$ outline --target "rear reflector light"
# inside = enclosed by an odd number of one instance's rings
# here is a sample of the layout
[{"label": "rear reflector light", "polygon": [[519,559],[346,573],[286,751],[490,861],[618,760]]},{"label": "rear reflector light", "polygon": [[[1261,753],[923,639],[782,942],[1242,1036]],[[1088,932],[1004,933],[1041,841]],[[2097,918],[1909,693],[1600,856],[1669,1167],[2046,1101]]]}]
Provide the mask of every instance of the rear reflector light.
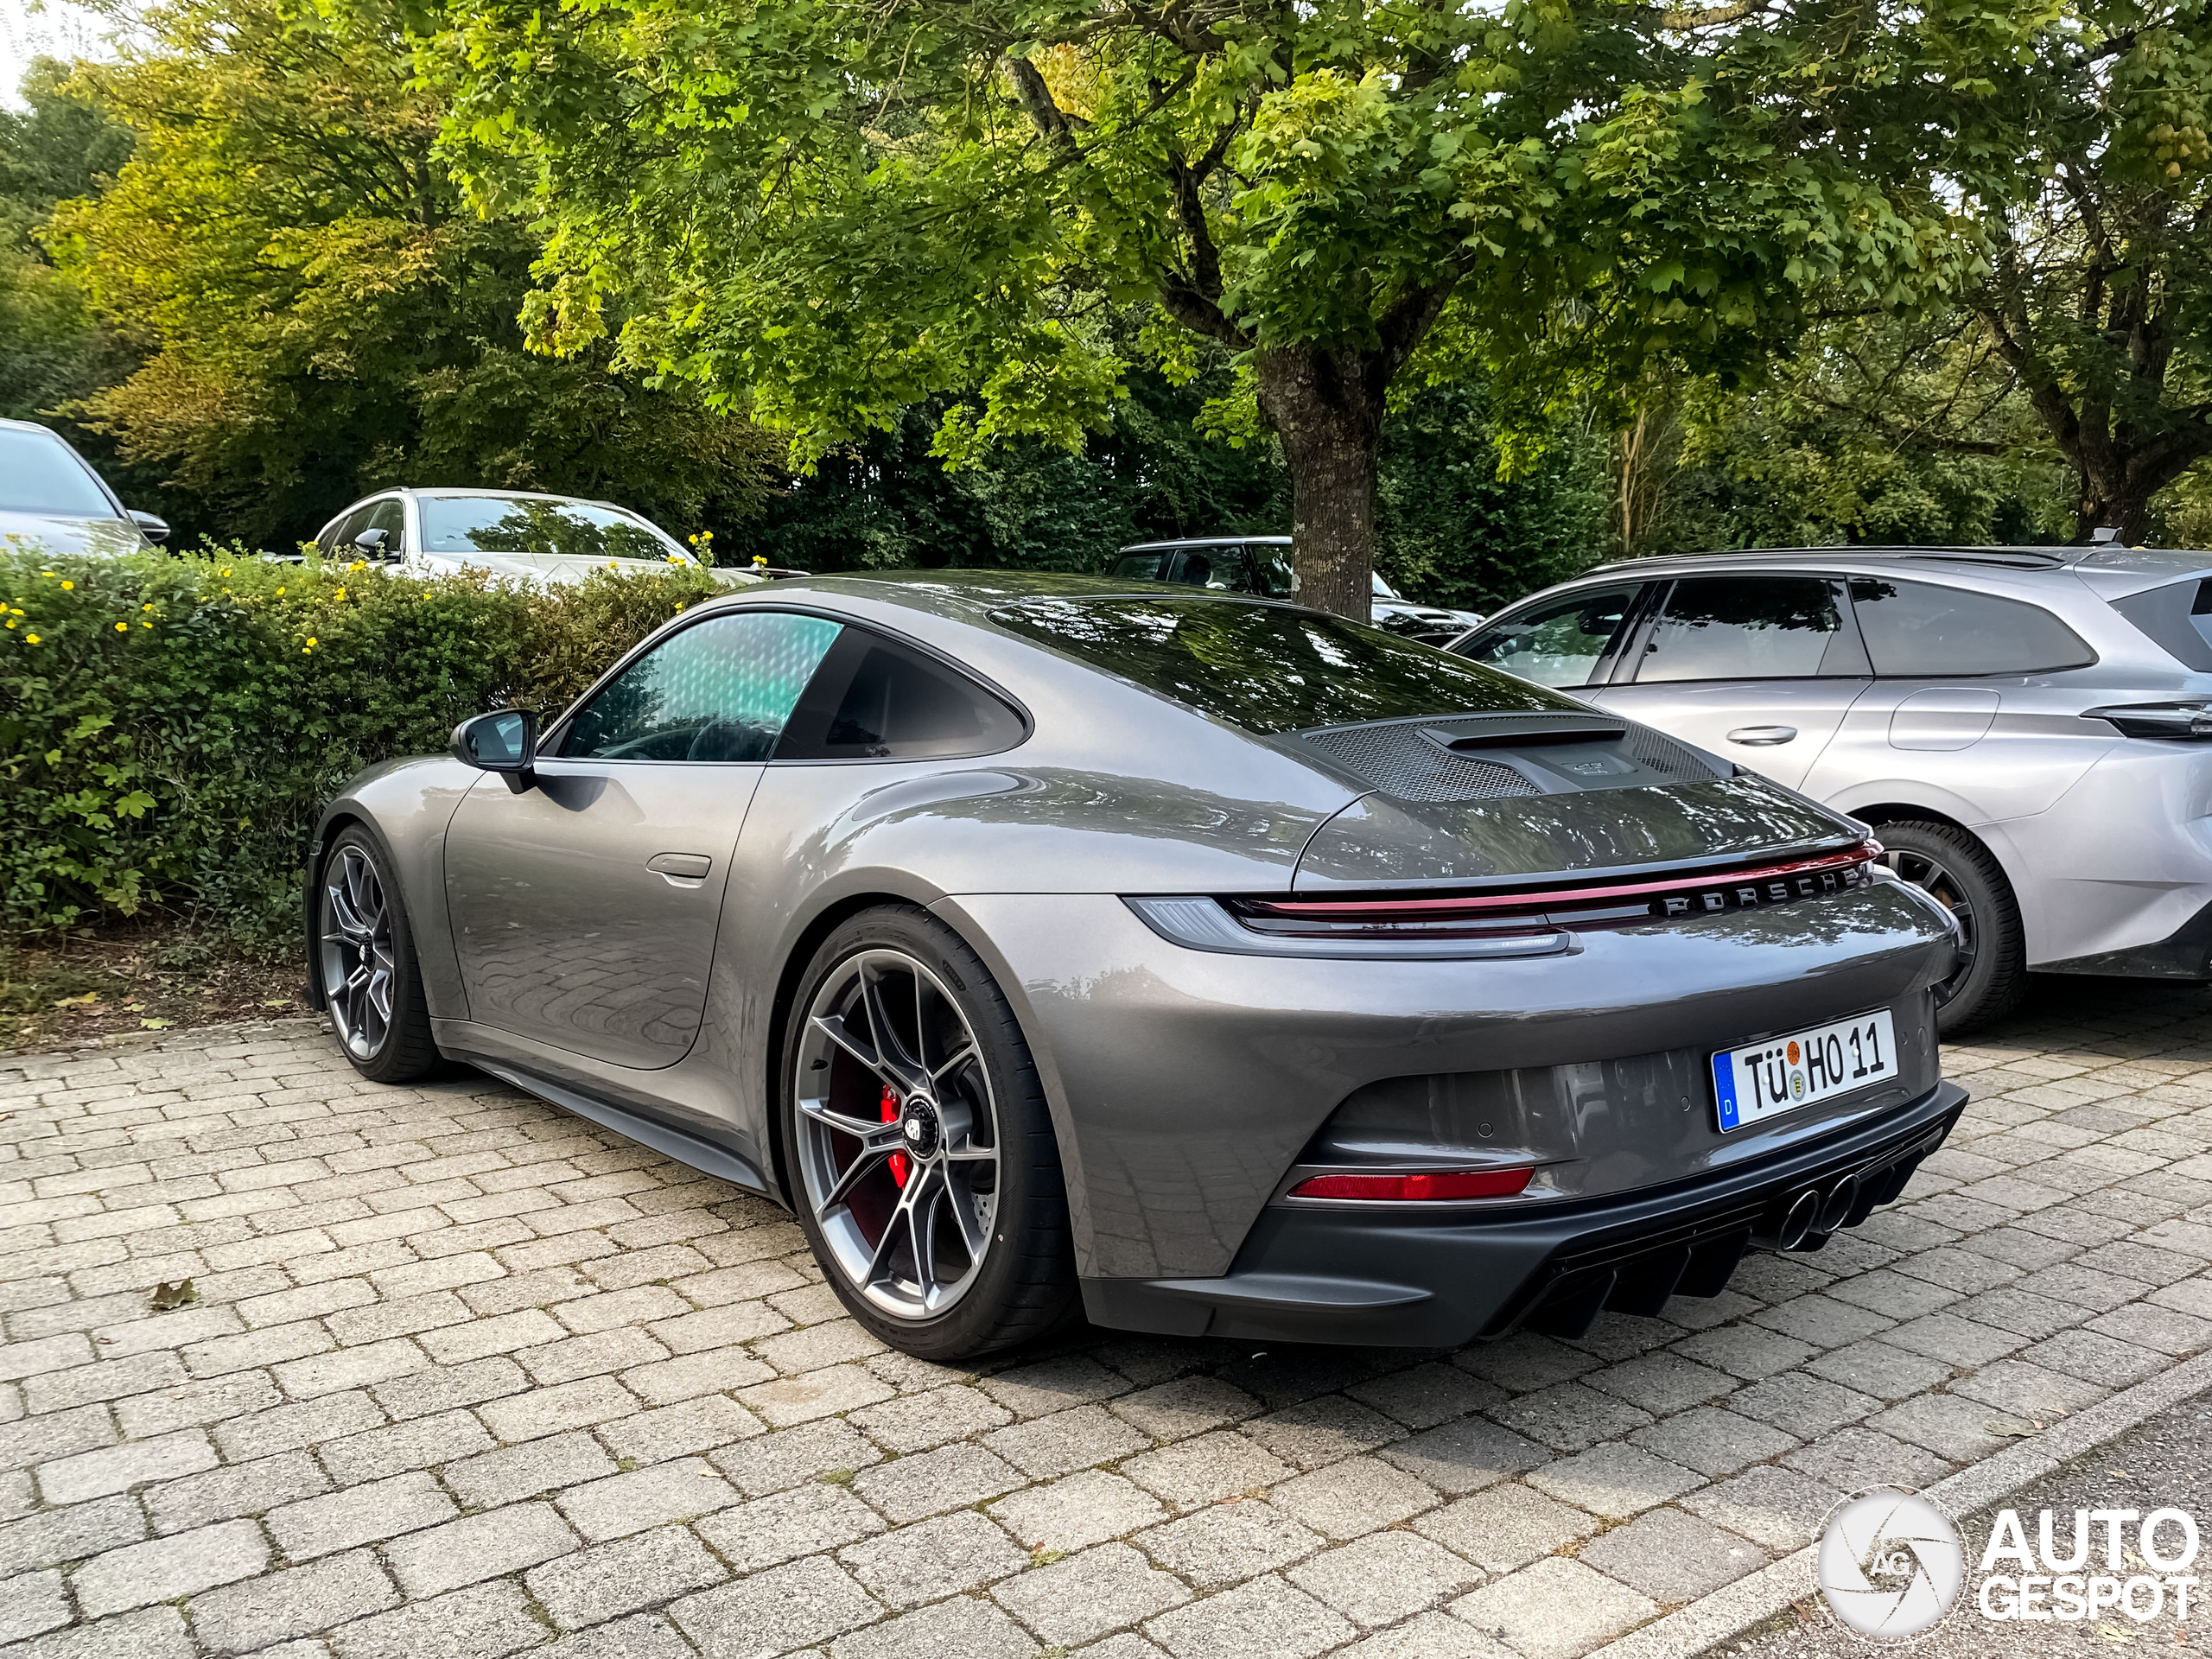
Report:
[{"label": "rear reflector light", "polygon": [[1383,1201],[1433,1201],[1510,1196],[1524,1191],[1534,1174],[1533,1167],[1428,1172],[1389,1174],[1332,1174],[1311,1177],[1290,1190],[1290,1197]]}]

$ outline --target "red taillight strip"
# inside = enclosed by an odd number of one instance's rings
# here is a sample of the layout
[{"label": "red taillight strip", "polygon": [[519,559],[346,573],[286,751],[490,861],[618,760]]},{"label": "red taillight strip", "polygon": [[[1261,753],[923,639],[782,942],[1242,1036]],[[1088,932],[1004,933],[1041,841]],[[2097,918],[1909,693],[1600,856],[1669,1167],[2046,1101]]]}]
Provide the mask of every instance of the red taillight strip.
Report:
[{"label": "red taillight strip", "polygon": [[1245,914],[1316,921],[1372,921],[1394,918],[1440,919],[1503,912],[1539,911],[1609,899],[1657,897],[1790,876],[1834,872],[1868,862],[1883,849],[1871,840],[1832,855],[1787,862],[1673,877],[1649,882],[1506,894],[1420,899],[1344,900],[1238,900],[1236,907]]},{"label": "red taillight strip", "polygon": [[1500,1169],[1414,1172],[1384,1174],[1329,1173],[1308,1178],[1292,1188],[1287,1197],[1350,1199],[1378,1202],[1432,1202],[1516,1195],[1526,1189],[1534,1173],[1534,1167]]}]

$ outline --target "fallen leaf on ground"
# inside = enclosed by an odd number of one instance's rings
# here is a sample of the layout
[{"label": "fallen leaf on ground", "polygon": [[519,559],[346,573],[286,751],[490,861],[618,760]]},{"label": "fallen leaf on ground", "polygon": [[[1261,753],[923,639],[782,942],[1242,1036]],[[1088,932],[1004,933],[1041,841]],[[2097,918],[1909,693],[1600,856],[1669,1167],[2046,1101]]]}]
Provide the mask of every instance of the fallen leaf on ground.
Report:
[{"label": "fallen leaf on ground", "polygon": [[151,1306],[155,1311],[168,1311],[197,1301],[198,1294],[193,1281],[188,1278],[171,1283],[164,1282],[158,1285],[152,1298]]}]

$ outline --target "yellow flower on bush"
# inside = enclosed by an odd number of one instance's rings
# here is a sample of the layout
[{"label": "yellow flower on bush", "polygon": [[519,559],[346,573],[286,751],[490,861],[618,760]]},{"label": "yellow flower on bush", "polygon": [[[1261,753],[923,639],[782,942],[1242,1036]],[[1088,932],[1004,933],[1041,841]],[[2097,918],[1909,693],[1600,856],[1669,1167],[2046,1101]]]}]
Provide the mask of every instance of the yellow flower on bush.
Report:
[{"label": "yellow flower on bush", "polygon": [[73,589],[74,584],[73,580],[63,580],[60,586],[66,590]]},{"label": "yellow flower on bush", "polygon": [[347,597],[346,590],[342,585],[337,591],[335,597],[340,601],[345,601]]},{"label": "yellow flower on bush", "polygon": [[312,652],[320,641],[315,637],[309,636],[302,647],[303,653]]},{"label": "yellow flower on bush", "polygon": [[128,622],[118,621],[115,626],[116,631],[128,633]]},{"label": "yellow flower on bush", "polygon": [[35,645],[41,643],[41,636],[35,632],[31,632],[25,635],[27,644]]},{"label": "yellow flower on bush", "polygon": [[149,602],[142,605],[142,612],[151,612],[155,607],[153,604]]}]

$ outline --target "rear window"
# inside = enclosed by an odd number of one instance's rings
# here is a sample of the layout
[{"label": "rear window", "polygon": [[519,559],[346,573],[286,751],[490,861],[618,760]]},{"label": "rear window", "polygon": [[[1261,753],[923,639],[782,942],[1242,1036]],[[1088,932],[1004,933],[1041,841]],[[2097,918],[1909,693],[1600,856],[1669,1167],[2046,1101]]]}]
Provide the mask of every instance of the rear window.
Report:
[{"label": "rear window", "polygon": [[1924,582],[1859,577],[1850,582],[1853,607],[1875,674],[1890,677],[1925,677],[2035,673],[2088,665],[2096,661],[2094,652],[2054,614],[2031,603]]},{"label": "rear window", "polygon": [[2192,578],[2113,601],[2112,607],[2184,665],[2201,671],[2212,671],[2212,580]]},{"label": "rear window", "polygon": [[1205,599],[1115,597],[1092,600],[1034,600],[993,613],[997,625],[1258,735],[1376,720],[1457,714],[1573,709],[1577,705],[1535,687],[1376,628],[1319,613],[1282,606]]}]

